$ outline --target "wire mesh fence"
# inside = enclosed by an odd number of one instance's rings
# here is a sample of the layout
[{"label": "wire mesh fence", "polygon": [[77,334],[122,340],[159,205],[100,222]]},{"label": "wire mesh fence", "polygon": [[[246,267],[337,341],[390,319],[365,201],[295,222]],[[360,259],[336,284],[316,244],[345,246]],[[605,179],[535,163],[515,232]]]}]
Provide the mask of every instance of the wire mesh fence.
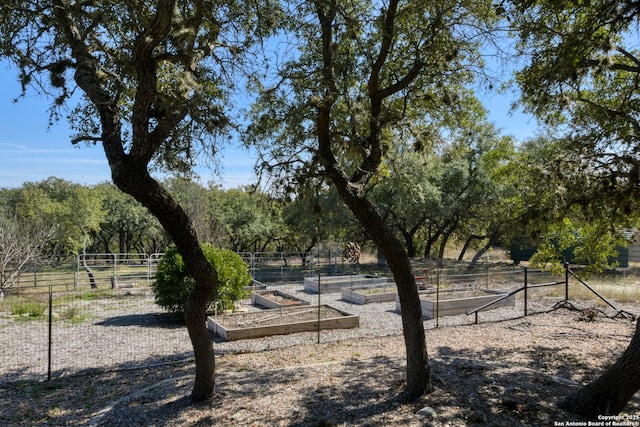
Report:
[{"label": "wire mesh fence", "polygon": [[[164,360],[190,357],[190,343],[185,329],[177,322],[161,313],[149,288],[111,289],[42,293],[31,293],[26,295],[6,297],[0,307],[3,314],[0,318],[0,346],[1,381],[10,381],[24,379],[43,379],[97,368],[106,369],[119,369],[148,364]],[[172,335],[179,335],[183,339],[173,339]]]},{"label": "wire mesh fence", "polygon": [[[43,379],[95,369],[124,369],[190,358],[193,353],[185,326],[156,306],[150,284],[161,254],[144,256],[92,254],[66,263],[38,260],[0,302],[0,382],[28,379]],[[343,261],[335,254],[323,257],[294,253],[263,253],[259,254],[243,254],[254,278],[263,278],[263,282],[256,280],[253,290],[280,291],[267,297],[285,305],[306,306],[297,311],[312,318],[319,312],[310,310],[315,305],[333,304],[354,313],[358,303],[344,297],[344,289],[370,296],[387,293],[395,300],[395,284],[387,268],[377,265],[354,265]],[[545,272],[513,267],[468,269],[463,267],[430,269],[415,268],[416,285],[445,292],[470,289],[515,292],[527,283],[526,299],[531,300],[550,297],[560,300],[566,297],[604,305],[595,294],[576,279],[564,284],[564,277]],[[591,287],[604,297],[622,304],[637,304],[640,299],[640,285],[635,276],[622,274],[591,282]],[[325,283],[334,282],[336,277],[343,277],[343,286],[316,291],[306,288],[305,279],[316,278]],[[256,303],[255,296],[242,302],[243,311],[256,312],[270,308]],[[391,299],[385,299],[387,305],[378,308],[399,318],[399,312],[393,311]],[[383,279],[370,286],[358,282],[358,277]],[[266,324],[268,318],[253,319],[251,314],[237,319]],[[373,304],[365,312],[375,318],[377,307]],[[515,296],[520,308],[525,294],[519,291]],[[279,318],[287,320],[297,316],[280,313]]]}]

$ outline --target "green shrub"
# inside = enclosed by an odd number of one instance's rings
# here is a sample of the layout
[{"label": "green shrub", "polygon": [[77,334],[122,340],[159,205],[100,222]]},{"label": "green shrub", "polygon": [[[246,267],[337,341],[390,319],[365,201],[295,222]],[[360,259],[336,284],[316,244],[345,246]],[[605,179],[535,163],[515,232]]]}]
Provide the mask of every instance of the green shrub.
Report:
[{"label": "green shrub", "polygon": [[[226,249],[216,248],[209,244],[202,244],[201,246],[206,258],[218,272],[218,286],[216,291],[209,302],[210,306],[217,302],[221,305],[222,309],[233,309],[234,303],[248,295],[246,286],[252,281],[246,264],[238,254]],[[161,260],[155,276],[155,280],[152,285],[156,304],[173,313],[183,313],[186,300],[194,285],[194,280],[188,273],[182,258],[174,244],[167,249]]]}]

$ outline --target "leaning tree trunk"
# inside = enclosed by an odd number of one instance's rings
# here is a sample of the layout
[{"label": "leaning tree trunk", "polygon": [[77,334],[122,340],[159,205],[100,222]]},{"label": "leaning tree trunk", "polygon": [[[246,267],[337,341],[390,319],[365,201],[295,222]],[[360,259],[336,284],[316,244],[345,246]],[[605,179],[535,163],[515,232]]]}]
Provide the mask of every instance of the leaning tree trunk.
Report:
[{"label": "leaning tree trunk", "polygon": [[[204,256],[191,220],[169,192],[149,175],[148,166],[187,116],[190,110],[186,104],[177,106],[164,101],[159,89],[160,61],[158,47],[165,44],[168,36],[176,28],[174,24],[176,1],[161,1],[156,3],[149,17],[150,25],[132,36],[130,50],[126,53],[131,56],[130,61],[122,60],[130,67],[135,91],[131,108],[130,139],[126,144],[123,140],[123,123],[127,114],[123,114],[121,92],[126,84],[116,89],[112,87],[98,58],[100,54],[86,44],[83,32],[73,19],[74,15],[70,10],[76,7],[75,2],[54,0],[55,23],[62,33],[74,60],[64,61],[64,70],[75,68],[74,79],[95,108],[101,124],[100,138],[111,170],[113,182],[122,191],[132,196],[152,213],[171,236],[181,255],[188,271],[195,280],[195,285],[185,305],[186,324],[194,350],[196,369],[195,383],[192,392],[192,401],[202,401],[211,398],[214,393],[215,366],[213,344],[206,327],[205,318],[207,304],[217,285],[217,273]],[[193,60],[195,54],[184,51],[185,60]],[[106,70],[107,75],[114,70]]]},{"label": "leaning tree trunk", "polygon": [[451,235],[455,229],[456,224],[454,222],[449,228],[449,229],[444,232],[442,238],[438,254],[437,266],[439,267],[443,267],[443,263],[446,247],[449,239]]},{"label": "leaning tree trunk", "polygon": [[97,287],[94,275],[92,271],[88,265],[86,261],[86,253],[83,253],[82,262],[83,269],[85,270],[89,278],[90,284],[91,289],[97,289]]},{"label": "leaning tree trunk", "polygon": [[406,353],[406,381],[405,394],[408,399],[414,399],[432,390],[421,305],[410,260],[401,242],[385,224],[373,205],[367,200],[352,193],[348,184],[335,174],[332,178],[343,200],[349,207],[366,231],[372,238],[387,262],[392,272],[396,285],[401,306],[401,313]]},{"label": "leaning tree trunk", "polygon": [[424,328],[422,317],[422,311],[417,288],[409,259],[400,242],[388,235],[386,239],[380,240],[378,244],[392,272],[396,284],[401,307],[401,313],[407,360],[406,375],[406,385],[405,392],[408,398],[413,399],[432,391],[432,388]]},{"label": "leaning tree trunk", "polygon": [[632,397],[640,388],[640,321],[636,325],[635,333],[629,345],[620,358],[599,377],[576,392],[568,396],[560,403],[559,407],[587,419],[597,419],[598,415],[615,415],[620,413]]},{"label": "leaning tree trunk", "polygon": [[496,244],[497,240],[496,235],[492,234],[489,238],[488,242],[474,255],[471,261],[470,265],[474,267],[475,267],[478,262],[483,255],[487,252]]},{"label": "leaning tree trunk", "polygon": [[484,236],[482,236],[471,234],[466,240],[461,250],[457,259],[459,261],[463,261],[465,255],[471,244],[474,240],[478,240],[484,238]]},{"label": "leaning tree trunk", "polygon": [[196,370],[195,380],[191,396],[193,401],[204,401],[211,398],[215,391],[215,362],[213,344],[206,325],[206,309],[217,284],[217,272],[207,260],[202,251],[194,228],[188,216],[168,191],[150,176],[145,168],[137,168],[129,163],[112,167],[114,183],[123,191],[131,195],[148,209],[159,221],[172,238],[189,272],[195,281],[195,285],[185,305],[185,321],[194,351]]}]

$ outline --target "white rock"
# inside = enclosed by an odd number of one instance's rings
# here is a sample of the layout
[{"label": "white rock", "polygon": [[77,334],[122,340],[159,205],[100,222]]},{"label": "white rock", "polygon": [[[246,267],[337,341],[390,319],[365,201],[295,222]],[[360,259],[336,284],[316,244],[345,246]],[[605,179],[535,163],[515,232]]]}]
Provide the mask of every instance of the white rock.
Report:
[{"label": "white rock", "polygon": [[429,418],[433,418],[437,415],[434,409],[428,406],[426,406],[418,411],[416,414],[417,417],[421,419]]}]

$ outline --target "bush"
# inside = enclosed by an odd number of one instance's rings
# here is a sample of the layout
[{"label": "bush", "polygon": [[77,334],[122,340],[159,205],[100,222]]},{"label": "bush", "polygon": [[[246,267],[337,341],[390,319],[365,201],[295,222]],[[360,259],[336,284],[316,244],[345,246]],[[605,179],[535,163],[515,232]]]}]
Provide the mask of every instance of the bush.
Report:
[{"label": "bush", "polygon": [[[216,248],[209,244],[201,244],[202,249],[206,258],[218,272],[218,286],[216,291],[209,302],[209,306],[219,303],[223,309],[233,309],[235,302],[247,296],[246,286],[250,283],[251,277],[248,271],[248,267],[239,255],[227,249]],[[162,258],[155,276],[155,280],[152,285],[156,304],[173,313],[183,313],[186,300],[194,285],[194,280],[188,273],[182,258],[175,245],[171,245],[167,250]]]}]

